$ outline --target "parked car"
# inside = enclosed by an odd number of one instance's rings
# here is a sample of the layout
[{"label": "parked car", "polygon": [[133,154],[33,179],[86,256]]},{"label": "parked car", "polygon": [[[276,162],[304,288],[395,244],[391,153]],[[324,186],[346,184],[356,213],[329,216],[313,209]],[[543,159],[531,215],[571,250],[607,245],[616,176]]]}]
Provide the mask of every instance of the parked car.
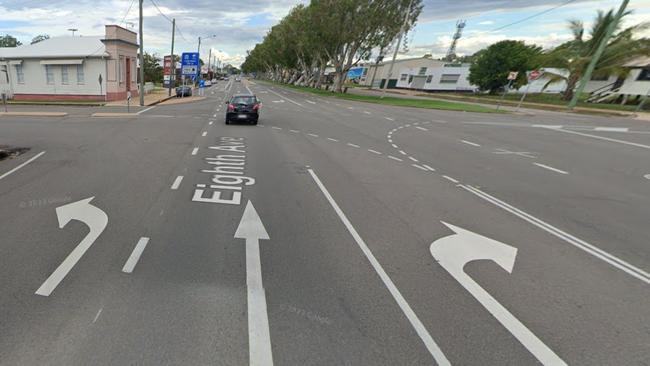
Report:
[{"label": "parked car", "polygon": [[237,82],[241,82],[241,77],[237,76],[236,78],[235,76],[235,81]]},{"label": "parked car", "polygon": [[218,78],[213,78],[211,81],[212,84],[216,84],[218,80],[216,79]]},{"label": "parked car", "polygon": [[189,86],[180,86],[176,88],[176,97],[181,97],[192,96],[192,88]]},{"label": "parked car", "polygon": [[212,86],[212,82],[209,80],[205,80],[204,85],[206,87],[210,87]]},{"label": "parked car", "polygon": [[255,125],[257,124],[259,117],[259,112],[262,106],[261,102],[255,95],[247,94],[238,94],[232,96],[229,101],[226,102],[227,106],[226,112],[225,123],[229,124],[236,121],[249,122]]}]

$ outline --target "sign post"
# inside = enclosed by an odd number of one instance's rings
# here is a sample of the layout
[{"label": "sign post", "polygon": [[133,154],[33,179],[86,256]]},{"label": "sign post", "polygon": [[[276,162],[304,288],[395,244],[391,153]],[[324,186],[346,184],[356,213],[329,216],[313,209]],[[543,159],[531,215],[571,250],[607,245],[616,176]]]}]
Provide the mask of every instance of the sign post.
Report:
[{"label": "sign post", "polygon": [[528,82],[525,91],[520,100],[516,109],[516,112],[518,112],[522,104],[528,93],[530,86],[531,83],[539,78],[542,74],[539,70],[534,70],[529,73],[528,78]]},{"label": "sign post", "polygon": [[518,72],[509,72],[509,74],[507,78],[508,82],[507,86],[505,88],[501,98],[500,99],[498,104],[497,105],[496,110],[498,111],[504,99],[506,94],[512,85],[515,79],[516,81],[518,74]]},{"label": "sign post", "polygon": [[102,85],[103,79],[101,74],[99,74],[98,81],[100,88],[100,95],[104,94],[103,93]]},{"label": "sign post", "polygon": [[5,113],[8,112],[7,109],[7,94],[3,92],[2,95],[2,99],[4,106]]},{"label": "sign post", "polygon": [[131,91],[127,91],[127,113],[130,113],[130,101],[132,97]]},{"label": "sign post", "polygon": [[173,88],[172,73],[172,56],[164,56],[163,67],[163,74],[164,78],[163,87],[168,88],[169,94],[170,96],[171,94],[171,89]]}]

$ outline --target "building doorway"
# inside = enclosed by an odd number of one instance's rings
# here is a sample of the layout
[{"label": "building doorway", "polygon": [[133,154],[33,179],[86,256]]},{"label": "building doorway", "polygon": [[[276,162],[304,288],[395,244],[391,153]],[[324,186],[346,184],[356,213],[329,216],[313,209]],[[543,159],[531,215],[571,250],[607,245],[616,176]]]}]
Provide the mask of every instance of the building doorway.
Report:
[{"label": "building doorway", "polygon": [[131,75],[130,58],[126,57],[125,60],[125,79],[126,77],[125,83],[126,87],[126,91],[130,91],[131,90],[130,85],[131,87]]}]

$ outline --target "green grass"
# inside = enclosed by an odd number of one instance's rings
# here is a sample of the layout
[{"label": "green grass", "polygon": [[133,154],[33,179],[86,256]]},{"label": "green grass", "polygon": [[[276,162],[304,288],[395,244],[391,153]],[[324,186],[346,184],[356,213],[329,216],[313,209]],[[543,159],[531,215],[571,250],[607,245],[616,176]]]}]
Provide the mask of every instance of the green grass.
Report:
[{"label": "green grass", "polygon": [[317,89],[307,87],[284,84],[265,80],[266,82],[297,90],[298,90],[326,97],[332,97],[347,100],[397,106],[444,110],[461,111],[483,113],[507,113],[502,111],[497,112],[492,108],[465,103],[450,101],[400,98],[387,96],[383,99],[377,96],[370,96],[342,93],[335,93],[327,90]]}]

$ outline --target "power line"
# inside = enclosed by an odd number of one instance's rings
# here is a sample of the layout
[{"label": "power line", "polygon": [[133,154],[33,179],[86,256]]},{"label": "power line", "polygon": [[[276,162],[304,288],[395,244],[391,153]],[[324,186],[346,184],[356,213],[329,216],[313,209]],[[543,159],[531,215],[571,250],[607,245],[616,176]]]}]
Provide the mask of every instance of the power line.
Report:
[{"label": "power line", "polygon": [[494,29],[487,32],[489,33],[498,31],[504,29],[513,25],[519,24],[531,19],[532,19],[550,12],[574,2],[578,0],[568,0],[561,4],[557,5],[545,10],[527,17]]},{"label": "power line", "polygon": [[[160,14],[162,16],[168,21],[171,23],[172,23],[172,21],[168,16],[164,14],[154,0],[149,0]],[[184,36],[177,23],[176,25],[176,30],[180,36],[184,41],[189,42]]]},{"label": "power line", "polygon": [[128,9],[122,18],[123,19],[119,22],[121,23],[119,24],[124,23],[124,22],[130,11],[132,7],[135,0],[132,0],[128,8]]}]

